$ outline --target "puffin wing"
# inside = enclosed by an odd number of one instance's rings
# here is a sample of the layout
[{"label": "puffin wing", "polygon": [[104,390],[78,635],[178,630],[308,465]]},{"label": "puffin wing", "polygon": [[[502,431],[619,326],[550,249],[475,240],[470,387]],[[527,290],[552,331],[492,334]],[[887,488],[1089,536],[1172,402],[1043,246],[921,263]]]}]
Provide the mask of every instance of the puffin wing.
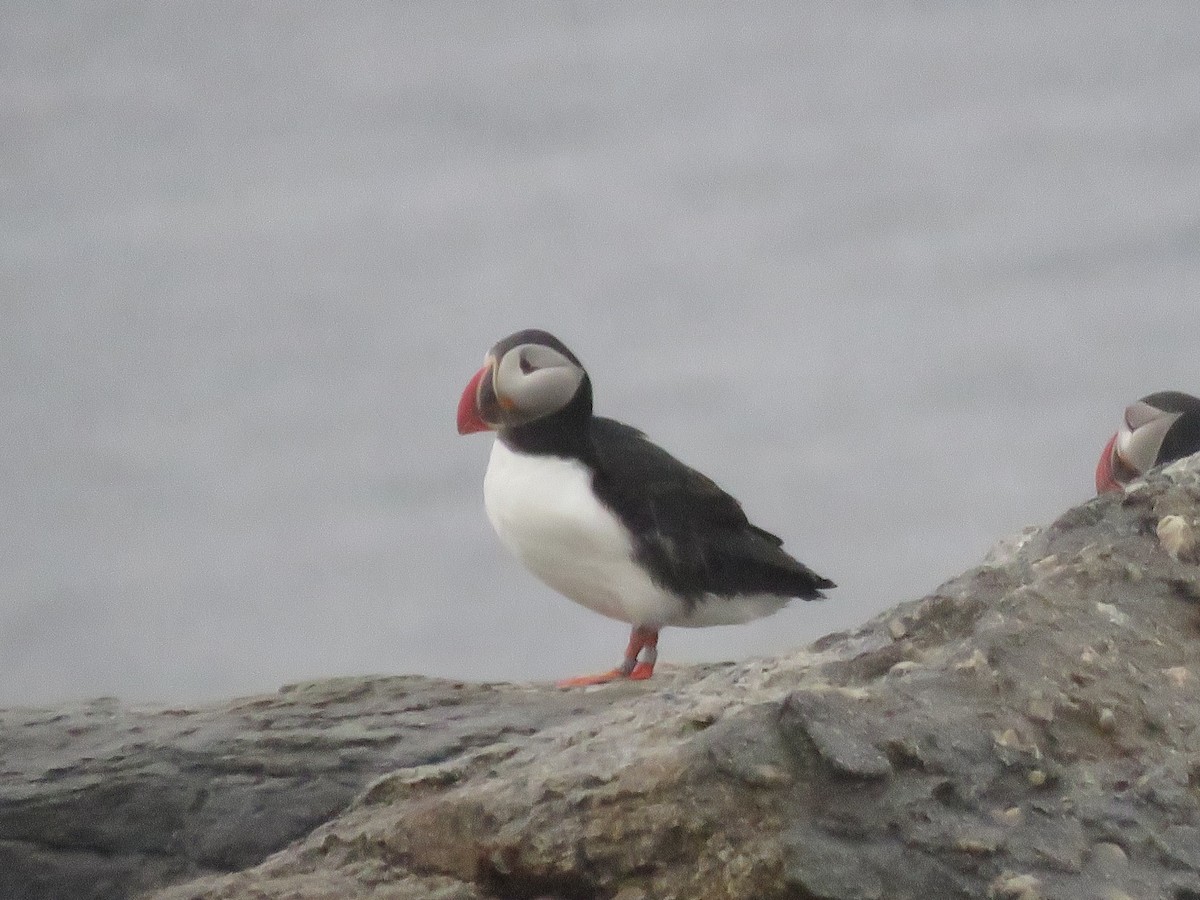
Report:
[{"label": "puffin wing", "polygon": [[781,538],[750,523],[739,502],[706,476],[683,463],[647,439],[638,429],[610,419],[593,417],[592,440],[596,461],[593,486],[601,501],[614,510],[632,534],[636,556],[657,582],[691,602],[707,595],[729,597],[762,594],[809,599],[822,598],[821,589],[836,586],[783,551]]}]

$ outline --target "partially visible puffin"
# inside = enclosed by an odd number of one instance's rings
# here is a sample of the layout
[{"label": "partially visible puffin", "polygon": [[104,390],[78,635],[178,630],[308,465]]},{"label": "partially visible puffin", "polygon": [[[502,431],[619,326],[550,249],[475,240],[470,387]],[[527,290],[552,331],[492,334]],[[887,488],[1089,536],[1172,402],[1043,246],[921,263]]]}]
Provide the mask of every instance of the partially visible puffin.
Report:
[{"label": "partially visible puffin", "polygon": [[593,611],[633,625],[623,662],[613,671],[559,681],[561,687],[597,684],[623,678],[640,680],[652,677],[659,631],[666,625],[693,627],[741,623],[776,612],[792,598],[813,600],[835,585],[783,551],[781,539],[749,522],[739,502],[702,474],[680,462],[631,426],[593,415],[592,385],[580,361],[560,340],[545,331],[529,329],[510,335],[493,346],[460,397],[457,420],[460,435],[492,429],[497,433],[484,481],[484,506],[501,541],[539,580]]},{"label": "partially visible puffin", "polygon": [[1157,466],[1200,452],[1200,398],[1176,391],[1152,393],[1126,408],[1122,426],[1106,445],[1097,466],[1095,476],[1097,494],[1123,490],[1127,484]]}]

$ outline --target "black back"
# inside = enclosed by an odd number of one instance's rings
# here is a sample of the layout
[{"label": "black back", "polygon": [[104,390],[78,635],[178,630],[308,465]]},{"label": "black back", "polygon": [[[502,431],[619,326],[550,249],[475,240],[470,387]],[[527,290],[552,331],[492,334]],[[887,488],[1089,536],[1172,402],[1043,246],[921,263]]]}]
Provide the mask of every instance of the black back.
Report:
[{"label": "black back", "polygon": [[657,583],[692,603],[709,593],[719,596],[762,594],[809,599],[824,597],[820,590],[836,586],[783,551],[781,539],[749,522],[739,502],[698,471],[690,468],[647,439],[641,431],[613,420],[591,415],[591,388],[587,378],[572,403],[552,416],[500,433],[499,438],[517,452],[554,455],[582,460],[593,472],[593,487],[599,499],[618,516],[632,534],[636,557]]}]

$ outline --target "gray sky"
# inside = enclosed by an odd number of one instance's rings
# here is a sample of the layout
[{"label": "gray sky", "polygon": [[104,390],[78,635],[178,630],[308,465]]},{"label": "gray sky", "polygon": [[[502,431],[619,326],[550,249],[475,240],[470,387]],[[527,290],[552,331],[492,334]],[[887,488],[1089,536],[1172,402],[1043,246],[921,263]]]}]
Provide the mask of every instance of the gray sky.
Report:
[{"label": "gray sky", "polygon": [[992,542],[1028,523],[1043,523],[1090,494],[1093,464],[1126,403],[1155,389],[1197,390],[1195,314],[1200,275],[1200,14],[1191,3],[877,4],[112,4],[8,4],[0,14],[0,263],[6,306],[0,400],[0,703],[101,695],[177,701],[271,689],[288,680],[350,672],[414,672],[477,679],[547,678],[610,667],[627,631],[552,594],[506,557],[485,522],[480,487],[489,441],[454,434],[456,398],[492,342],[521,326],[556,332],[589,366],[600,412],[631,422],[739,497],[752,517],[840,587],[831,598],[746,626],[663,634],[666,663],[778,653],[918,595],[979,560]]}]

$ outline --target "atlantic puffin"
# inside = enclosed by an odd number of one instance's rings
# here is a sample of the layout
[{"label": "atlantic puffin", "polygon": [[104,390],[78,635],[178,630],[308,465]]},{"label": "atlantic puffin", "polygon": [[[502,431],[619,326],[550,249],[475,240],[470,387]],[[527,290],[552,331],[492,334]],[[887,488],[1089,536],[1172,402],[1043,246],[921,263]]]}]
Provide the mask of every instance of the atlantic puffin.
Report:
[{"label": "atlantic puffin", "polygon": [[1126,408],[1121,428],[1107,443],[1102,453],[1095,472],[1097,494],[1123,490],[1127,484],[1157,466],[1200,452],[1200,398],[1176,391],[1152,393]]},{"label": "atlantic puffin", "polygon": [[835,585],[782,550],[782,539],[750,523],[739,502],[704,475],[680,462],[634,427],[594,414],[591,380],[577,357],[556,336],[533,328],[514,333],[493,346],[461,395],[456,419],[460,435],[491,430],[496,434],[483,484],[487,515],[502,544],[544,583],[590,610],[633,625],[622,663],[610,672],[565,679],[560,688],[650,678],[655,667],[659,630],[665,626],[695,627],[741,623],[774,613],[793,598],[813,600]]}]

